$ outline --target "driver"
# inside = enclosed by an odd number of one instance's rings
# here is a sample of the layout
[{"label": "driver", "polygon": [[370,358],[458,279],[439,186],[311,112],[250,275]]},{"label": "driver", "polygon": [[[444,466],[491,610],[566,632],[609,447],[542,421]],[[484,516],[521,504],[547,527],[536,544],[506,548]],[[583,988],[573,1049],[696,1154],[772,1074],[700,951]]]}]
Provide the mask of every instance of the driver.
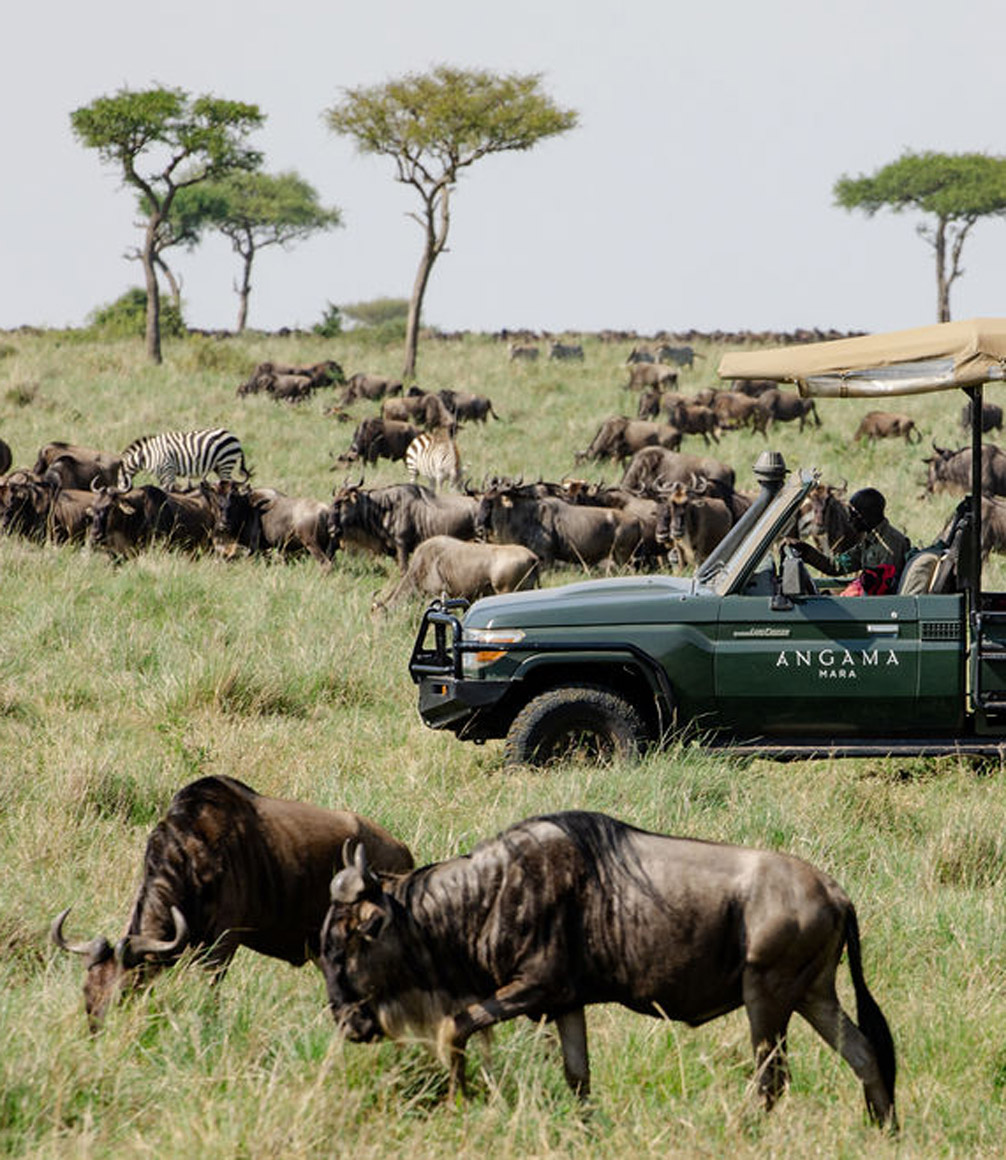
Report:
[{"label": "driver", "polygon": [[[838,576],[860,573],[864,592],[893,592],[911,547],[909,539],[889,522],[885,516],[886,502],[884,495],[875,488],[868,487],[854,492],[849,501],[850,518],[859,538],[849,549],[835,554],[828,554],[803,541],[790,541],[805,562],[827,575]],[[869,583],[865,574],[871,574]]]}]

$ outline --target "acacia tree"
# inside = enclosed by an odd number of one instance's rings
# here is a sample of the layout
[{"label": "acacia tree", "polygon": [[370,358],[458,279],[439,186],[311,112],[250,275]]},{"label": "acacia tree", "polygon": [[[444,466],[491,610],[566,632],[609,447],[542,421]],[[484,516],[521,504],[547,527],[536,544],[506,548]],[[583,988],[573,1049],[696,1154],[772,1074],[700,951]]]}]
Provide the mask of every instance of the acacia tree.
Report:
[{"label": "acacia tree", "polygon": [[271,245],[285,247],[319,232],[335,228],[343,224],[340,209],[321,207],[316,190],[294,171],[273,175],[258,171],[232,173],[216,181],[209,181],[180,191],[175,201],[170,222],[181,241],[191,246],[193,233],[197,242],[206,228],[224,234],[242,260],[241,281],[234,287],[240,299],[236,330],[244,331],[247,321],[253,263],[258,250]]},{"label": "acacia tree", "polygon": [[961,262],[963,248],[970,231],[980,218],[1006,215],[1006,159],[978,153],[955,154],[906,152],[896,161],[882,167],[871,176],[841,177],[834,186],[835,203],[848,210],[861,209],[869,216],[886,207],[897,213],[909,209],[919,210],[934,219],[921,222],[915,229],[934,250],[937,282],[937,317],[939,322],[950,321],[950,288],[964,272]]},{"label": "acacia tree", "polygon": [[256,168],[261,162],[261,154],[246,145],[247,135],[265,121],[257,106],[205,96],[193,98],[181,89],[159,87],[141,91],[122,89],[112,96],[103,96],[71,113],[72,130],[85,147],[97,149],[100,160],[121,166],[123,183],[137,189],[148,214],[140,253],[147,290],[146,347],[150,360],[161,363],[159,286],[156,274],[158,247],[163,247],[163,226],[178,190],[237,171]]},{"label": "acacia tree", "polygon": [[410,299],[406,330],[405,377],[415,376],[419,326],[424,295],[434,263],[446,247],[450,227],[451,195],[461,171],[488,154],[529,149],[542,139],[565,132],[577,125],[576,111],[559,109],[541,90],[539,74],[505,76],[440,66],[425,74],[411,74],[378,86],[343,89],[343,100],[325,113],[331,130],[354,139],[361,153],[387,156],[395,162],[397,180],[416,189],[422,204],[421,212],[409,214],[423,230],[423,248]]}]

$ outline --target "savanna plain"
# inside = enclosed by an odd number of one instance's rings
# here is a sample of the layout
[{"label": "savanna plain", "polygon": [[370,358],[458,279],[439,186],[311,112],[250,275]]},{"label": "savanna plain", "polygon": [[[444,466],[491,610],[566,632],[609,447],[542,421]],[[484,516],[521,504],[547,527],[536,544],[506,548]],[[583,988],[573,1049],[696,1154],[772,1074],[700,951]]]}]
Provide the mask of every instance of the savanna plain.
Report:
[{"label": "savanna plain", "polygon": [[[1006,1154],[1006,775],[1001,767],[946,760],[742,762],[677,745],[630,765],[504,771],[499,743],[476,747],[424,729],[406,665],[423,603],[413,599],[374,619],[369,603],[392,577],[393,561],[340,552],[327,576],[311,559],[290,563],[148,551],[118,566],[97,552],[1,538],[0,552],[0,1154],[46,1157],[425,1157],[991,1157]],[[48,944],[51,919],[70,904],[69,937],[119,936],[131,908],[147,836],[180,786],[206,773],[235,776],[268,794],[356,810],[375,818],[410,845],[419,863],[446,858],[530,814],[569,808],[598,809],[645,828],[789,851],[833,874],[859,910],[867,981],[889,1020],[898,1049],[900,1136],[891,1139],[866,1124],[860,1086],[848,1067],[796,1016],[790,1030],[791,1089],[768,1117],[755,1103],[746,1019],[741,1011],[695,1030],[607,1006],[588,1010],[594,1093],[586,1109],[567,1091],[553,1030],[522,1020],[498,1029],[487,1063],[470,1051],[471,1100],[448,1103],[444,1070],[420,1045],[349,1045],[335,1034],[321,975],[240,951],[225,981],[215,989],[197,967],[169,970],[145,994],[112,1010],[101,1033],[88,1035],[81,1002],[82,963]],[[150,431],[224,425],[240,435],[257,484],[324,500],[346,474],[333,457],[348,447],[353,426],[325,414],[331,391],[293,407],[234,391],[258,362],[337,359],[346,371],[399,372],[402,349],[352,333],[329,340],[306,335],[167,340],[163,366],[147,364],[139,341],[95,342],[74,334],[13,332],[0,335],[0,435],[27,467],[43,443],[56,438],[116,451]],[[617,479],[615,466],[574,467],[573,457],[608,414],[633,413],[624,361],[630,345],[586,337],[583,363],[509,364],[504,343],[473,335],[420,346],[419,384],[488,393],[501,419],[459,432],[465,474],[477,485],[488,474]],[[776,427],[768,440],[792,466],[818,466],[826,480],[882,488],[893,520],[922,545],[936,537],[956,497],[922,498],[923,459],[930,442],[962,446],[959,394],[901,400],[923,432],[923,444],[856,444],[851,437],[868,403],[820,401],[821,428]],[[737,467],[739,487],[750,487],[762,437],[734,432],[714,452]],[[704,341],[695,368],[681,373],[685,392],[713,382],[721,346]],[[367,485],[405,478],[400,463],[367,469]],[[855,1010],[846,965],[838,974],[844,1004]],[[549,586],[579,577],[558,569],[543,577]],[[376,403],[355,403],[353,419],[376,410]]]}]

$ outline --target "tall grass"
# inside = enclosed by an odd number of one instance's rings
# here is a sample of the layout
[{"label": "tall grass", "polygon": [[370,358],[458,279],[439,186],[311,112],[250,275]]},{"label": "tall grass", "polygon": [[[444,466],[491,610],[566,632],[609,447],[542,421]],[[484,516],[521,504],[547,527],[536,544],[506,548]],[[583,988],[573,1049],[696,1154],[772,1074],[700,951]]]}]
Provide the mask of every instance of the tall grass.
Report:
[{"label": "tall grass", "polygon": [[[392,565],[364,556],[341,557],[327,577],[313,563],[225,562],[153,551],[119,567],[91,552],[1,539],[0,544],[0,1042],[0,1151],[9,1156],[151,1157],[481,1156],[1001,1156],[1006,1135],[1006,774],[960,761],[744,762],[680,747],[625,767],[502,772],[499,744],[471,747],[422,728],[405,666],[420,606],[415,602],[374,621],[367,610]],[[472,1051],[473,1100],[448,1106],[442,1069],[419,1047],[345,1045],[334,1035],[320,975],[240,952],[225,983],[214,990],[197,970],[169,971],[139,1000],[113,1010],[101,1035],[88,1036],[82,1015],[80,962],[48,947],[48,922],[67,904],[72,936],[117,935],[129,911],[146,835],[180,785],[208,772],[239,777],[264,792],[358,810],[381,820],[425,861],[451,856],[526,814],[573,807],[600,809],[644,827],[788,850],[833,873],[857,902],[868,982],[889,1018],[899,1051],[902,1136],[896,1144],[866,1126],[854,1075],[798,1018],[791,1030],[792,1090],[769,1118],[755,1109],[746,1023],[741,1012],[694,1030],[602,1006],[588,1013],[595,1097],[584,1112],[566,1089],[554,1033],[525,1021],[498,1030],[487,1066]],[[401,353],[353,338],[265,337],[168,343],[163,367],[146,365],[139,344],[92,345],[69,336],[7,334],[0,369],[0,432],[22,465],[54,437],[115,450],[149,430],[223,424],[240,434],[259,483],[324,499],[343,474],[330,471],[332,456],[348,446],[351,428],[324,415],[324,394],[295,409],[234,391],[258,361],[337,358],[347,370],[398,371]],[[560,478],[606,414],[626,411],[624,348],[587,339],[585,364],[508,365],[502,344],[474,337],[421,349],[420,383],[487,392],[504,420],[460,433],[467,473],[476,481],[491,471]],[[892,517],[920,543],[935,537],[954,500],[919,500],[922,449],[851,443],[864,404],[820,402],[821,431],[784,428],[771,436],[790,464],[818,464],[829,479],[876,484],[888,494]],[[925,433],[958,446],[956,397],[932,396],[907,403]],[[720,447],[746,487],[761,440],[732,433]],[[712,380],[719,350],[704,347],[705,363],[683,376],[687,388]],[[402,478],[401,466],[382,463],[367,484]],[[849,1009],[852,995],[844,967],[839,980]]]}]

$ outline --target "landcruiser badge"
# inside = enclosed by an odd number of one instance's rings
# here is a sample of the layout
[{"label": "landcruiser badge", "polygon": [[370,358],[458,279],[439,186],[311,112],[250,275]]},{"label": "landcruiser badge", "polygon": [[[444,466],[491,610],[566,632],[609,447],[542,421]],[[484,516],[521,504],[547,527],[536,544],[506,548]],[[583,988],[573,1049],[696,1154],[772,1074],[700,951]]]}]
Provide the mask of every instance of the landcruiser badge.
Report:
[{"label": "landcruiser badge", "polygon": [[741,630],[735,629],[732,634],[734,638],[788,638],[791,634],[791,629],[787,628],[771,627],[754,627]]},{"label": "landcruiser badge", "polygon": [[886,650],[886,658],[882,649],[864,649],[854,652],[847,649],[825,648],[818,650],[780,650],[775,667],[817,668],[818,679],[858,679],[857,666],[872,668],[899,666],[898,656],[893,649]]}]

